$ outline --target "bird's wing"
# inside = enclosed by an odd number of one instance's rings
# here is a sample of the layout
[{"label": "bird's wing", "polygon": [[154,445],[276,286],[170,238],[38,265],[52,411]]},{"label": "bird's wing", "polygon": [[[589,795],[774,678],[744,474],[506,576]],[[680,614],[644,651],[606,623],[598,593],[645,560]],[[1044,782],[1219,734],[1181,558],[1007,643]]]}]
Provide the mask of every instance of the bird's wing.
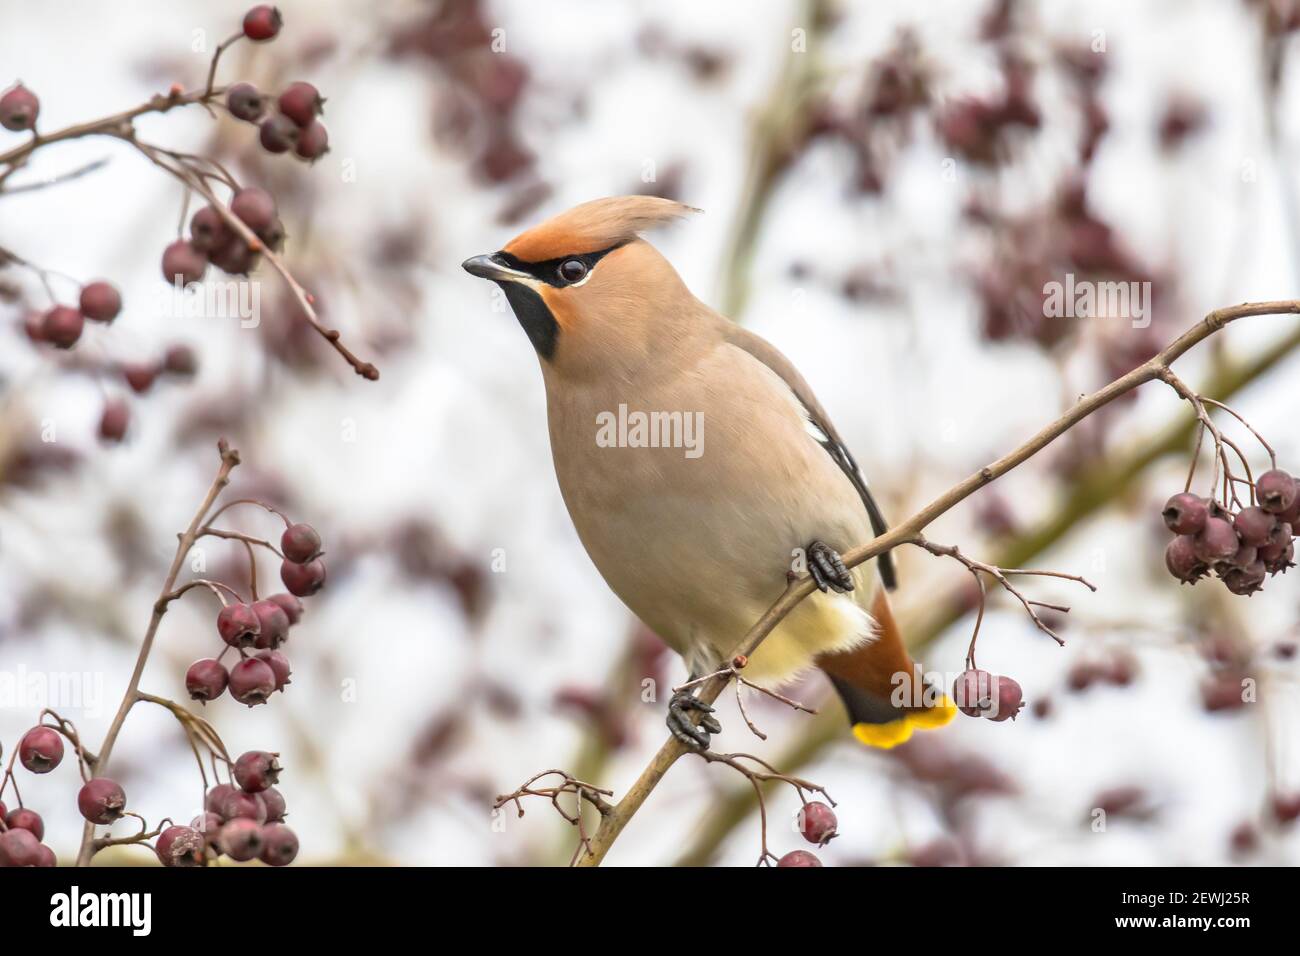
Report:
[{"label": "bird's wing", "polygon": [[[809,434],[820,444],[855,487],[866,509],[874,534],[879,535],[888,530],[888,524],[870,491],[858,466],[805,379],[782,353],[761,337],[730,321],[724,321],[723,334],[726,341],[747,352],[777,374],[787,385],[803,407],[810,425]],[[892,591],[897,585],[896,574],[891,555],[885,552],[877,561],[884,586]]]}]

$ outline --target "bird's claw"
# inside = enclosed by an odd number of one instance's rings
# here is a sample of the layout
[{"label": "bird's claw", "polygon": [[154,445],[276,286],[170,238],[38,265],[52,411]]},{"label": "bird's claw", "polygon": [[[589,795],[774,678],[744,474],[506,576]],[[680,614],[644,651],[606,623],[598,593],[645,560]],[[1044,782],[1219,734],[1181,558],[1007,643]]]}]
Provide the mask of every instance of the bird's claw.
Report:
[{"label": "bird's claw", "polygon": [[833,588],[838,594],[854,590],[854,584],[850,572],[837,552],[827,544],[819,540],[811,543],[807,549],[808,569],[817,587],[824,593]]},{"label": "bird's claw", "polygon": [[[698,699],[691,691],[685,690],[675,693],[669,703],[666,723],[674,737],[691,749],[707,750],[710,746],[712,734],[720,733],[722,729],[717,719],[710,715],[715,711],[712,706]],[[698,724],[692,721],[690,715],[693,710],[701,715]]]}]

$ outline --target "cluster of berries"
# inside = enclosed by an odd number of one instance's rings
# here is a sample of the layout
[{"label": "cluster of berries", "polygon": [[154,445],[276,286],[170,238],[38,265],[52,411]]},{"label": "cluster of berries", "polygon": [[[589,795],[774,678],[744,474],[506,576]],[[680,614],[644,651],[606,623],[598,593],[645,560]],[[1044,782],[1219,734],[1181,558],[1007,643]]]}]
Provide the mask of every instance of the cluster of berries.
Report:
[{"label": "cluster of berries", "polygon": [[205,795],[204,813],[194,819],[189,826],[171,826],[159,836],[156,847],[157,856],[164,866],[201,866],[223,854],[238,863],[256,859],[273,866],[286,866],[295,859],[299,846],[296,834],[284,824],[286,805],[283,795],[274,786],[282,769],[277,754],[261,751],[249,751],[237,758],[232,770],[234,784],[216,784]]},{"label": "cluster of berries", "polygon": [[266,703],[271,694],[290,683],[290,663],[279,648],[287,639],[290,628],[301,620],[303,608],[300,598],[315,594],[324,584],[326,573],[322,558],[320,535],[309,525],[298,523],[287,527],[281,538],[282,563],[281,578],[289,593],[281,593],[250,603],[225,604],[217,616],[217,631],[228,648],[234,648],[242,659],[228,670],[218,658],[203,658],[190,665],[185,676],[186,688],[192,699],[206,702],[218,698],[228,689],[235,700],[250,707]]},{"label": "cluster of berries", "polygon": [[1170,497],[1162,513],[1166,526],[1177,536],[1168,544],[1165,555],[1168,571],[1181,582],[1193,584],[1213,572],[1233,594],[1248,596],[1261,589],[1267,575],[1275,575],[1293,566],[1295,533],[1300,532],[1300,484],[1287,472],[1275,468],[1259,476],[1254,485],[1255,503],[1234,513],[1217,501],[1186,492]]},{"label": "cluster of berries", "polygon": [[[805,803],[798,815],[798,825],[800,832],[808,842],[818,846],[824,846],[837,835],[837,819],[832,809],[825,803],[818,801]],[[784,855],[778,860],[777,867],[819,867],[823,865],[815,854],[804,850],[795,850]]]},{"label": "cluster of berries", "polygon": [[121,295],[115,286],[105,280],[97,280],[82,286],[78,306],[56,305],[42,313],[33,313],[28,316],[25,325],[26,335],[34,342],[45,343],[60,349],[71,349],[80,339],[85,328],[86,320],[109,324],[119,315],[122,305]]},{"label": "cluster of berries", "polygon": [[252,83],[240,82],[232,85],[227,92],[226,105],[233,117],[259,126],[259,143],[268,153],[281,154],[291,151],[300,159],[313,163],[328,152],[328,131],[318,118],[323,112],[324,100],[312,84],[297,80],[288,86],[274,101],[275,110],[270,110],[271,98],[261,92]]},{"label": "cluster of berries", "polygon": [[190,238],[173,241],[165,250],[162,259],[162,271],[164,279],[184,286],[201,281],[210,263],[229,275],[247,276],[257,265],[263,248],[278,251],[283,247],[285,233],[274,198],[266,190],[256,187],[246,187],[236,191],[231,198],[228,214],[242,222],[254,235],[256,241],[248,241],[231,226],[215,206],[209,205],[197,211],[190,221]]},{"label": "cluster of berries", "polygon": [[1023,692],[1018,682],[1008,676],[994,675],[986,671],[970,667],[954,681],[953,696],[957,708],[966,716],[987,718],[995,722],[1016,718],[1023,706]]}]

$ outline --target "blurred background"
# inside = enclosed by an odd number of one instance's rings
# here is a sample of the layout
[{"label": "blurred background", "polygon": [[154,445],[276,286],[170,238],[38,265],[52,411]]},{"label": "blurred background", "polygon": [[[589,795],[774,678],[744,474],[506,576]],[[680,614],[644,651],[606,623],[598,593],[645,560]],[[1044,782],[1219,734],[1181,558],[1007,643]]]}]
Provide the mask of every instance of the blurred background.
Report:
[{"label": "blurred background", "polygon": [[[237,44],[222,61],[219,82],[246,79],[271,92],[302,78],[323,90],[332,151],[313,166],[263,153],[250,126],[193,107],[139,120],[141,137],[222,160],[241,180],[273,191],[289,234],[285,259],[347,343],[382,369],[377,383],[361,380],[311,332],[274,272],[258,272],[261,324],[168,314],[158,257],[175,235],[181,189],[127,146],[98,137],[43,148],[12,185],[108,161],[84,177],[0,197],[0,246],[77,281],[105,277],[123,289],[124,314],[65,354],[27,341],[23,318],[50,301],[30,269],[0,269],[0,737],[8,754],[42,707],[32,690],[70,674],[83,699],[54,701],[96,747],[118,703],[176,541],[216,470],[218,435],[243,452],[230,496],[260,495],[322,531],[331,576],[288,643],[293,686],[252,711],[226,697],[204,708],[232,750],[278,750],[301,863],[565,864],[576,836],[544,801],[494,813],[492,800],[551,766],[622,793],[665,738],[664,704],[686,671],[603,585],[572,530],[551,471],[538,359],[511,315],[458,264],[578,201],[625,192],[672,196],[705,213],[653,238],[700,297],[775,342],[810,379],[891,516],[901,518],[1027,437],[1075,399],[1139,363],[1215,306],[1298,295],[1296,2],[1270,1],[546,3],[282,0],[286,27],[274,44]],[[823,710],[814,718],[757,698],[748,707],[769,740],[752,739],[727,695],[715,747],[748,750],[831,790],[842,834],[820,855],[829,864],[1295,864],[1300,841],[1277,812],[1299,793],[1295,573],[1247,601],[1216,587],[1181,588],[1163,569],[1162,502],[1183,487],[1193,439],[1190,409],[1162,386],[1146,385],[939,520],[930,537],[988,561],[1086,574],[1098,594],[1058,580],[1030,582],[1033,598],[1072,605],[1058,647],[996,593],[981,631],[980,665],[1020,680],[1030,705],[1015,723],[964,719],[886,754],[857,747],[820,675],[787,690]],[[190,1],[115,6],[71,0],[22,13],[9,4],[0,35],[0,87],[18,78],[41,96],[44,131],[124,110],[176,82],[201,87],[214,44],[239,28],[241,4]],[[615,845],[608,864],[753,864],[760,839],[752,789],[730,769],[681,760]],[[1283,317],[1241,321],[1178,364],[1191,387],[1233,404],[1277,449],[1281,466],[1298,469],[1296,321]],[[960,672],[973,623],[971,578],[954,562],[903,552],[897,609],[927,670]],[[185,738],[165,713],[135,709],[113,759],[137,812],[189,820],[201,793]],[[184,667],[217,651],[211,596],[193,593],[166,617],[143,689],[182,700]],[[1044,318],[1043,284],[1065,278],[1151,282],[1151,325],[1116,316]],[[81,835],[71,767],[21,783],[64,863]],[[194,348],[199,373],[132,395],[114,364],[149,361],[177,342]],[[771,849],[798,849],[793,792],[770,795]],[[208,575],[243,586],[247,560],[234,542],[207,543]],[[96,438],[103,403],[127,399],[131,427],[120,445]],[[229,522],[250,534],[279,535],[275,519],[251,509]],[[1221,691],[1246,677],[1258,691],[1252,703]],[[50,277],[55,295],[74,300],[76,283]],[[150,861],[147,850],[126,848],[117,861]]]}]

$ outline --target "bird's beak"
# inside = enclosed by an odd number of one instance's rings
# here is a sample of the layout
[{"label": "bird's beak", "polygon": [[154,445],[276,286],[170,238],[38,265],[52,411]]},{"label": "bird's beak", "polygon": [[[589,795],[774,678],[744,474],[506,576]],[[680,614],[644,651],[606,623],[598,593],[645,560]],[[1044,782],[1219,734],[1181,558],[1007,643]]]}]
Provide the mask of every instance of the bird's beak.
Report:
[{"label": "bird's beak", "polygon": [[533,278],[527,273],[513,268],[507,265],[496,255],[478,255],[465,260],[462,264],[464,270],[474,276],[498,282],[527,280]]}]

